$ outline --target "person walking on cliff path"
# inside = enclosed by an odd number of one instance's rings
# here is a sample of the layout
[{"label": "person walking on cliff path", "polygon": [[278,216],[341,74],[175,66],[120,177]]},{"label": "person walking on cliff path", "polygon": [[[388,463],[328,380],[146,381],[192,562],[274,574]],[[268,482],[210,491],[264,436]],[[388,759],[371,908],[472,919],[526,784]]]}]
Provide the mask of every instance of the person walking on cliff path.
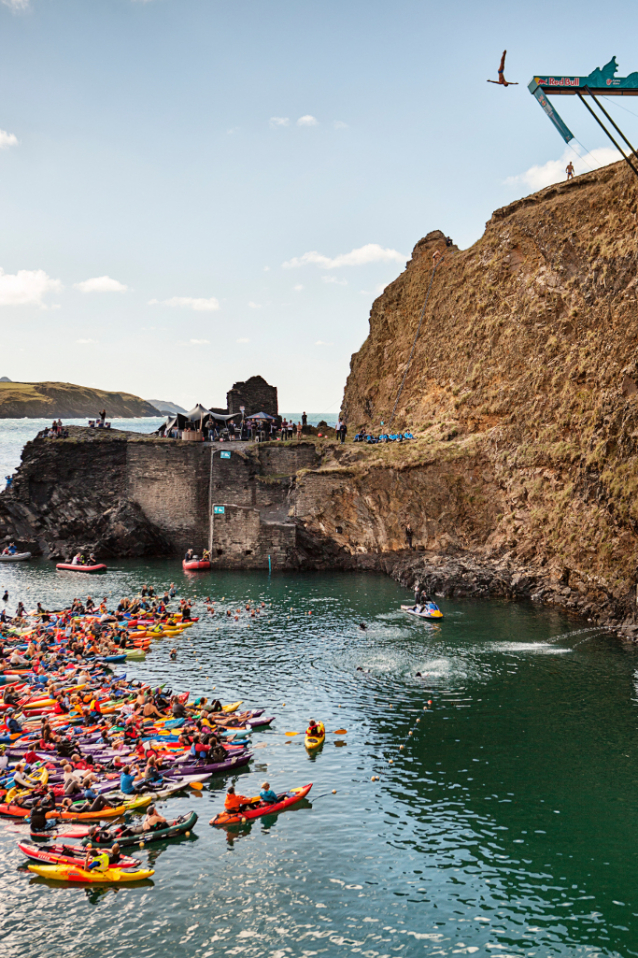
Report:
[{"label": "person walking on cliff path", "polygon": [[410,523],[408,522],[405,528],[405,535],[409,550],[413,550],[413,531]]},{"label": "person walking on cliff path", "polygon": [[571,162],[571,159],[566,168],[567,178],[568,181],[574,177],[575,170],[572,160]]}]

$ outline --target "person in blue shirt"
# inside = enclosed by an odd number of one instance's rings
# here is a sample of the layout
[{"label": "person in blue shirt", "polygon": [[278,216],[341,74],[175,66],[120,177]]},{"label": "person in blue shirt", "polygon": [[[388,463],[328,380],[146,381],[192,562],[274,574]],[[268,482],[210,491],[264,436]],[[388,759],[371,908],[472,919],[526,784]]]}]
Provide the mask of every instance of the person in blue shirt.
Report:
[{"label": "person in blue shirt", "polygon": [[136,790],[135,783],[135,774],[131,774],[131,765],[126,765],[123,770],[120,777],[120,790],[126,795],[130,795],[135,794]]},{"label": "person in blue shirt", "polygon": [[11,734],[17,734],[22,732],[22,727],[15,717],[15,716],[12,710],[7,719],[6,724]]},{"label": "person in blue shirt", "polygon": [[273,804],[279,802],[279,796],[271,789],[268,782],[264,782],[261,787],[260,798],[262,802],[269,804]]}]

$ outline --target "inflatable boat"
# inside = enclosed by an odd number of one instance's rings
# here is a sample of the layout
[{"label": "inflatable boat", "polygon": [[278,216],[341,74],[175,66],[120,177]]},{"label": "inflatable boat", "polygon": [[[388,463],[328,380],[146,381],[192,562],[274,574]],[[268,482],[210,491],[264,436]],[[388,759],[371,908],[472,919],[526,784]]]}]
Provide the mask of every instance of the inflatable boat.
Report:
[{"label": "inflatable boat", "polygon": [[67,571],[83,573],[95,573],[107,571],[107,565],[100,563],[94,565],[65,563],[56,563],[56,569],[62,571]]},{"label": "inflatable boat", "polygon": [[0,562],[16,562],[29,560],[32,556],[31,552],[18,552],[11,554],[0,554]]},{"label": "inflatable boat", "polygon": [[189,560],[183,560],[183,571],[209,571],[211,568],[211,562],[207,559],[193,559]]}]

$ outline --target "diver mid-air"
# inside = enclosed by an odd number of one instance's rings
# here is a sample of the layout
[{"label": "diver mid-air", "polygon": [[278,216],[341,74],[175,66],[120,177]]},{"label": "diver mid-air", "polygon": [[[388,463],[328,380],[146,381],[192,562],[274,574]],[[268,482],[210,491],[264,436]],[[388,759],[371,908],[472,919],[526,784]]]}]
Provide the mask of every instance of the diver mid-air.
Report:
[{"label": "diver mid-air", "polygon": [[498,71],[498,77],[499,77],[497,81],[491,80],[487,80],[487,81],[498,85],[502,85],[506,87],[510,85],[520,85],[516,82],[506,81],[504,75],[505,57],[506,59],[507,50],[504,50],[503,52]]}]

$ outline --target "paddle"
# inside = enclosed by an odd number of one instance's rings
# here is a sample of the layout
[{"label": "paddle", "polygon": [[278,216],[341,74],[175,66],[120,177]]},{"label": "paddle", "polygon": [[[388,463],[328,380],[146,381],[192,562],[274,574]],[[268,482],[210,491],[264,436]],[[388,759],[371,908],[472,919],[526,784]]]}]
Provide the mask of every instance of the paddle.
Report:
[{"label": "paddle", "polygon": [[195,790],[199,791],[203,790],[204,785],[200,782],[192,782],[194,783],[189,783],[188,787]]},{"label": "paddle", "polygon": [[[341,735],[347,734],[347,729],[339,729],[329,734]],[[292,732],[289,731],[285,733],[286,736],[291,737],[304,733],[294,731]]]}]

